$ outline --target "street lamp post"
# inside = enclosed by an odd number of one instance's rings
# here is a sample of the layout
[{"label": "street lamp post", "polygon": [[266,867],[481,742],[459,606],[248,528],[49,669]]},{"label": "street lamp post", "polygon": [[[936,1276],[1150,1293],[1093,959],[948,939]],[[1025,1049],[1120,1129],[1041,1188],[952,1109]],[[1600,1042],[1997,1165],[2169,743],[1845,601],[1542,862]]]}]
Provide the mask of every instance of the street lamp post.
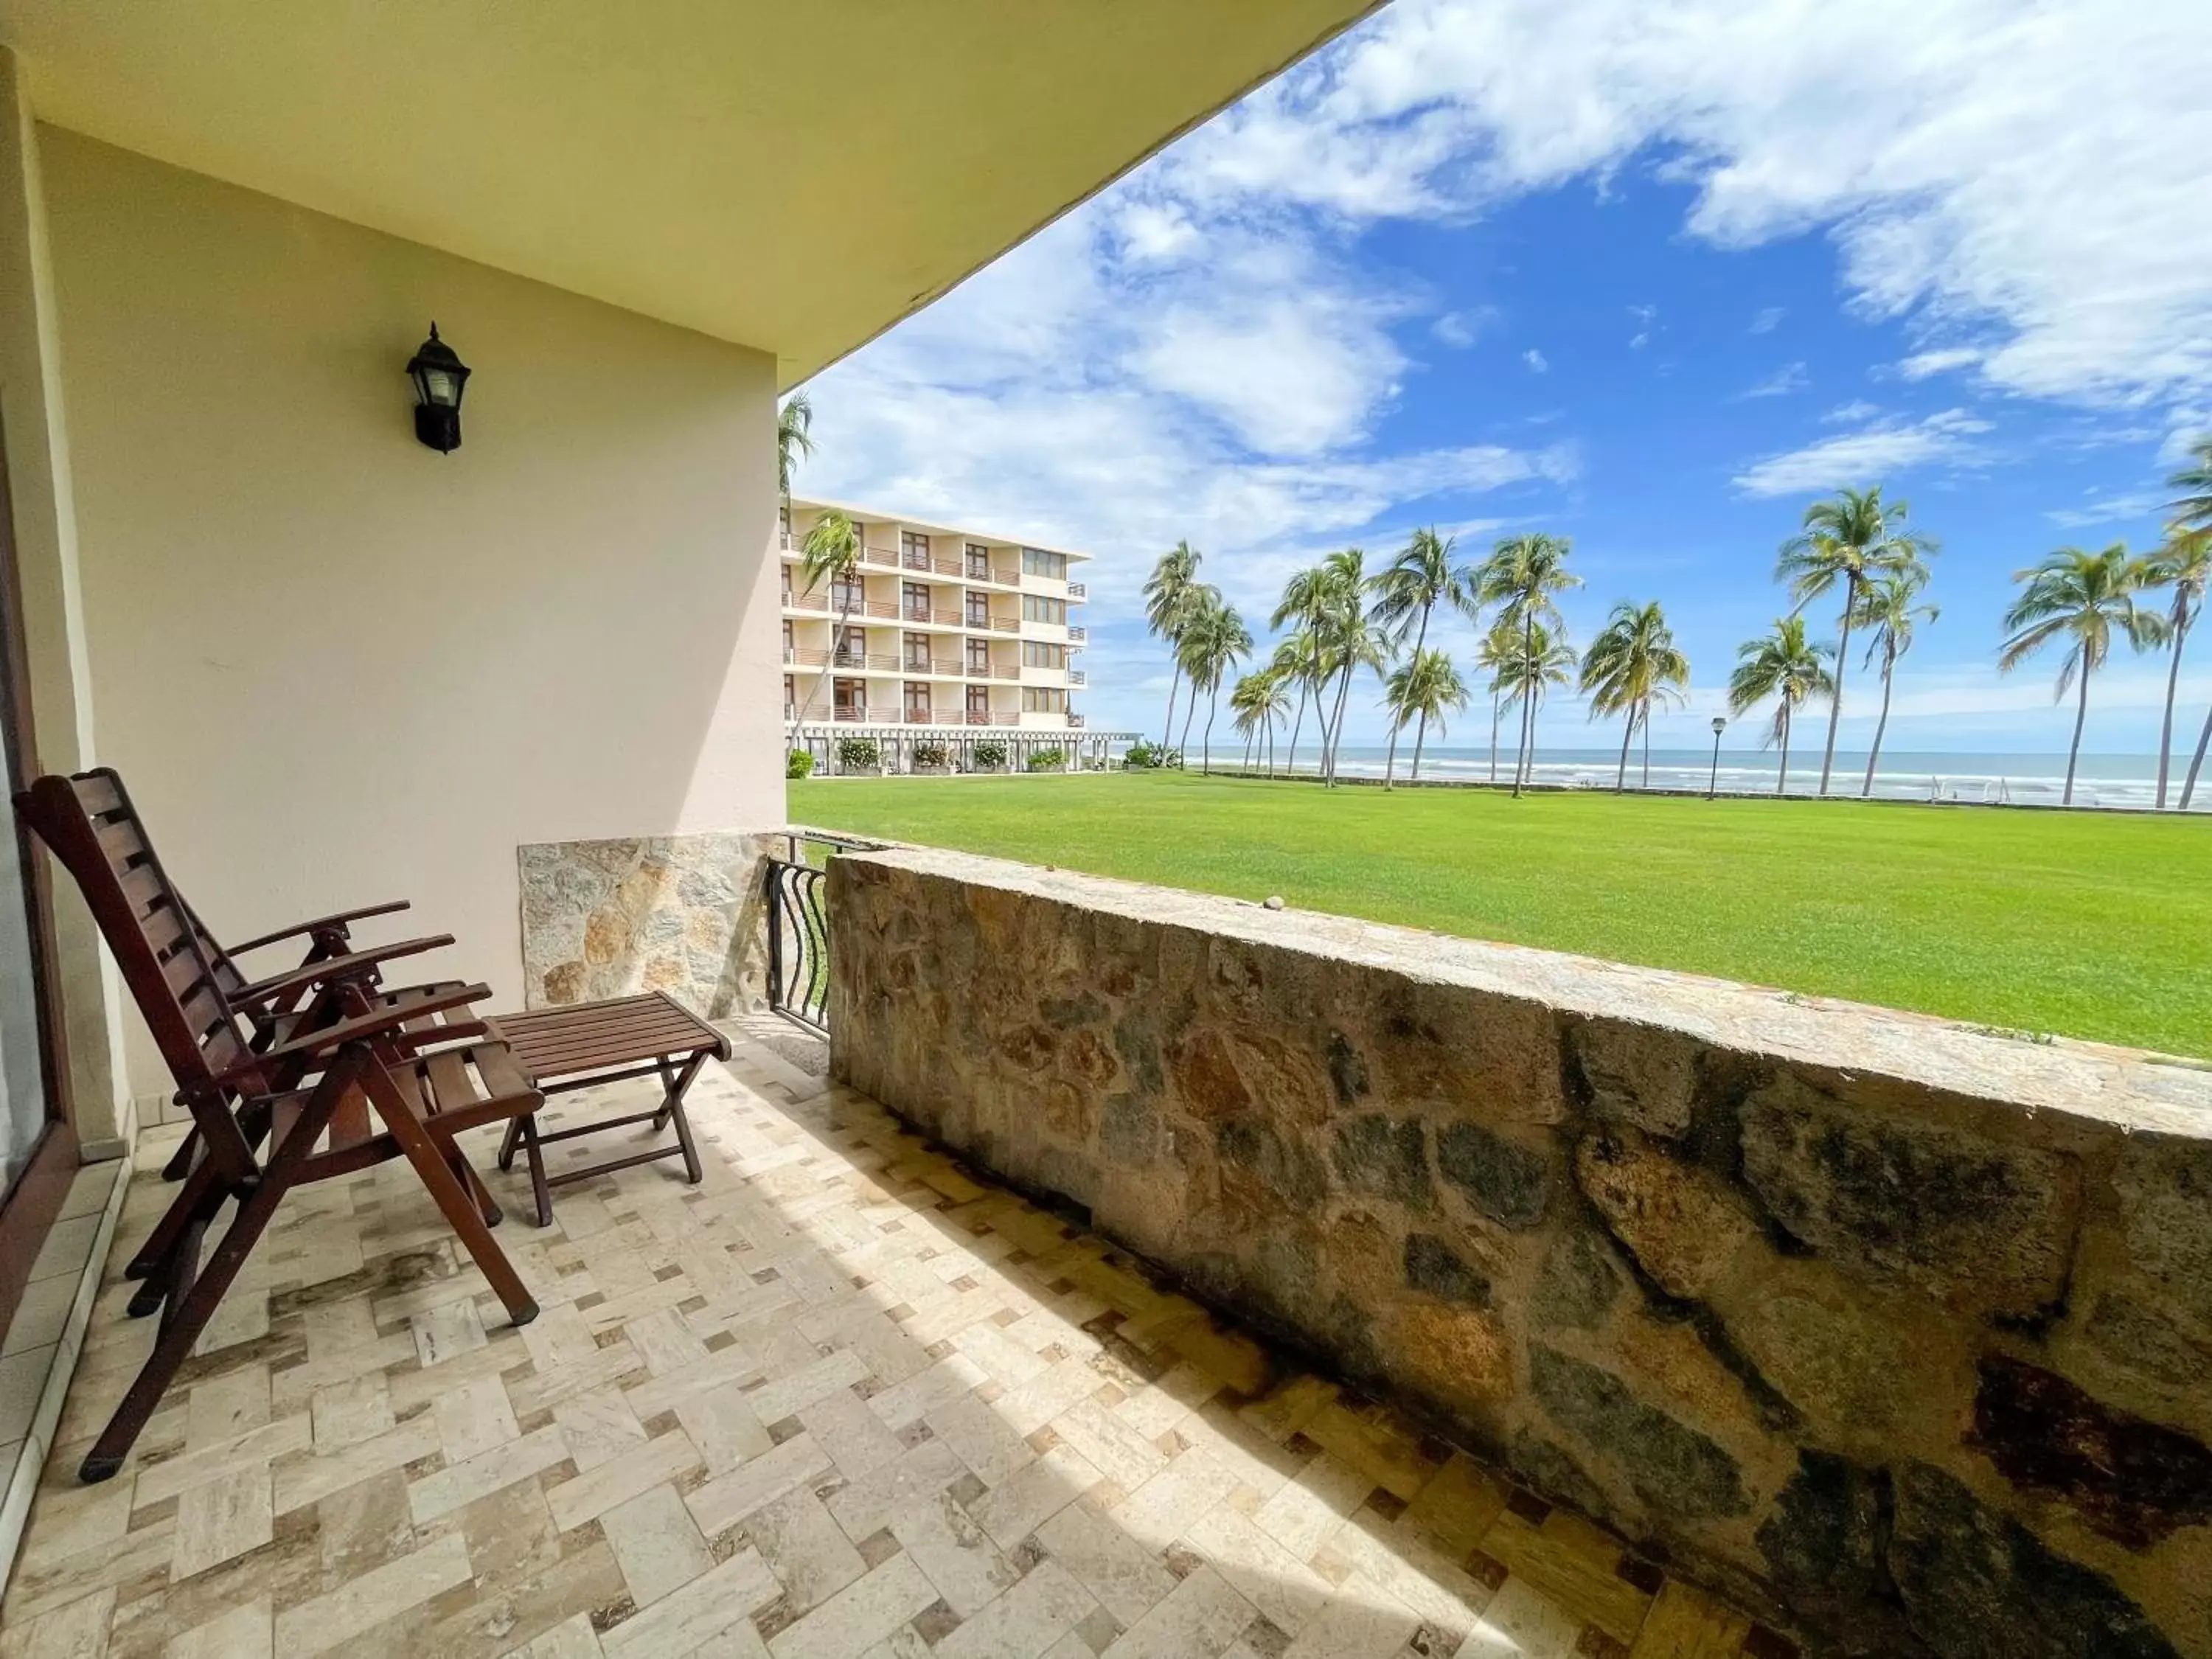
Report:
[{"label": "street lamp post", "polygon": [[1725,717],[1717,716],[1711,720],[1711,728],[1714,737],[1713,756],[1711,778],[1709,781],[1709,799],[1717,799],[1717,764],[1721,736],[1727,723]]}]

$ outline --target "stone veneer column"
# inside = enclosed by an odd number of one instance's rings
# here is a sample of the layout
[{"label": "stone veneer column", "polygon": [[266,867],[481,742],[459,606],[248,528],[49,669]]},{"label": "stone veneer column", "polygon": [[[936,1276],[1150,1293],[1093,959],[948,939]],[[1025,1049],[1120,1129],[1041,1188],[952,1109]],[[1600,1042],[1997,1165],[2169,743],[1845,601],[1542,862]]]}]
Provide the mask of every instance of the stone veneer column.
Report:
[{"label": "stone veneer column", "polygon": [[716,832],[664,836],[529,844],[518,848],[526,1003],[533,1008],[663,989],[704,1018],[724,1018],[765,1006],[765,956],[762,860],[784,837],[758,832]]}]

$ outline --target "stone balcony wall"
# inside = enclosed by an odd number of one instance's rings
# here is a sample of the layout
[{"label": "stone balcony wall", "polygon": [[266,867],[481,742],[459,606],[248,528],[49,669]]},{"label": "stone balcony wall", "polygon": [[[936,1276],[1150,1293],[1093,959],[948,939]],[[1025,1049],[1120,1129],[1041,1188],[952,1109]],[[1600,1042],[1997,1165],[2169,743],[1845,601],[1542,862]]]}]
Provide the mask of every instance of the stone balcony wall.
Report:
[{"label": "stone balcony wall", "polygon": [[1830,1654],[1905,1656],[2212,1656],[2212,1074],[2116,1049],[2012,1039],[1855,1006],[942,853],[902,849],[838,857],[830,872],[833,1071],[984,1167],[1089,1210],[1091,1223],[1207,1297],[1407,1402],[1547,1494],[1595,1514]]}]

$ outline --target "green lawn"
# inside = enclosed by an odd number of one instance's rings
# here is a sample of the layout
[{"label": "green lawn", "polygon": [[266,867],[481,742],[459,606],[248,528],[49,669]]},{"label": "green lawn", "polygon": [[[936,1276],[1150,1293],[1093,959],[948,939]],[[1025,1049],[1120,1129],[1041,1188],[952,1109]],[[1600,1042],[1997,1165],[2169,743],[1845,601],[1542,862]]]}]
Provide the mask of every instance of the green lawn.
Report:
[{"label": "green lawn", "polygon": [[791,820],[1255,899],[1279,892],[1291,905],[1910,1008],[1985,1024],[2212,1056],[2212,822],[2201,818],[1923,808],[1906,805],[1543,794],[1522,800],[1479,790],[1380,791],[1170,775],[1118,775],[1044,779],[810,781],[790,785]]}]

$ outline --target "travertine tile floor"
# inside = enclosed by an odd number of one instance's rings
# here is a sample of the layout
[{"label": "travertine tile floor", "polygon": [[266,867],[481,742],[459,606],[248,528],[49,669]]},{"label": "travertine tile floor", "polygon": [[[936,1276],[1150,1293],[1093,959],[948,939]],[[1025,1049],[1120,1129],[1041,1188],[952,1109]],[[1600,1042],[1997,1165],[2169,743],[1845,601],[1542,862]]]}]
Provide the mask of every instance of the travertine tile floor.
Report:
[{"label": "travertine tile floor", "polygon": [[[1106,1243],[961,1172],[875,1106],[754,1043],[693,1091],[708,1178],[691,1188],[667,1161],[559,1192],[552,1230],[531,1228],[520,1180],[490,1176],[511,1212],[500,1234],[544,1308],[532,1326],[512,1329],[402,1164],[298,1194],[118,1477],[80,1487],[74,1466],[152,1339],[107,1283],[0,1620],[0,1656],[505,1655],[754,1655],[775,1659],[1334,1656],[1765,1656],[1790,1650],[1698,1592],[1630,1559],[1597,1527],[1498,1483],[1474,1462],[1313,1376],[1279,1376],[1253,1342],[1152,1285]],[[167,1192],[149,1175],[131,1194],[113,1266],[157,1213]],[[605,1139],[564,1151],[604,1158]]]}]

